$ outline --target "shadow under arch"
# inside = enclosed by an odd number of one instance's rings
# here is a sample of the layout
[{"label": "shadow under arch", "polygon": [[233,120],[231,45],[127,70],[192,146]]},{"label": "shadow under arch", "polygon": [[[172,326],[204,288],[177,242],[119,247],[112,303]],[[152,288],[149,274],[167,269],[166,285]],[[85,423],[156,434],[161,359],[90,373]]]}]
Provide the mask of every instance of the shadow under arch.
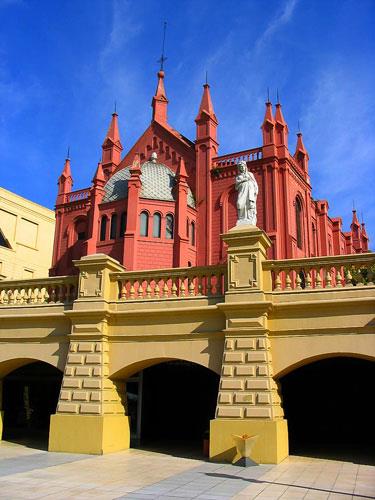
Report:
[{"label": "shadow under arch", "polygon": [[120,388],[121,382],[125,383],[127,398],[127,412],[130,418],[131,436],[131,446],[143,448],[180,456],[198,457],[203,459],[203,443],[207,440],[210,420],[214,418],[220,376],[215,372],[206,366],[186,360],[173,358],[153,358],[134,363],[116,372],[111,377]]},{"label": "shadow under arch", "polygon": [[63,375],[60,369],[50,363],[36,359],[24,358],[17,358],[0,363],[0,372],[2,379],[2,397],[1,406],[3,413],[3,431],[2,439],[23,444],[29,447],[47,450],[50,418],[51,414],[55,413]]},{"label": "shadow under arch", "polygon": [[277,375],[276,379],[280,389],[285,416],[288,422],[290,454],[342,460],[358,463],[375,464],[375,437],[372,414],[370,410],[375,372],[374,358],[357,354],[345,353],[326,354],[309,358],[295,364]]}]

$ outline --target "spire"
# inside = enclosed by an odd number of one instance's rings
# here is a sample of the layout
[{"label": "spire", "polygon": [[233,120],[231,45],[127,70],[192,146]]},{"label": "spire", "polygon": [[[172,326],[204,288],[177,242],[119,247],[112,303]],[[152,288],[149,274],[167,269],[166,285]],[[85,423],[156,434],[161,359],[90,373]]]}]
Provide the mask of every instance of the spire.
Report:
[{"label": "spire", "polygon": [[360,227],[360,224],[357,216],[357,212],[355,208],[353,208],[352,213],[352,222],[351,227],[354,226]]},{"label": "spire", "polygon": [[102,146],[103,154],[102,152],[103,173],[107,179],[121,160],[121,152],[123,149],[120,138],[118,119],[118,115],[116,111],[113,111],[111,121],[105,138]]},{"label": "spire", "polygon": [[167,116],[168,98],[167,100],[164,84],[164,72],[161,68],[157,74],[158,80],[156,91],[154,96],[152,100],[152,105],[153,111],[152,120],[160,123],[167,124]]},{"label": "spire", "polygon": [[181,156],[179,159],[179,162],[177,170],[177,177],[178,181],[182,180],[186,180],[188,177],[188,176],[185,165],[184,159]]},{"label": "spire", "polygon": [[277,101],[275,114],[276,130],[276,142],[277,146],[288,146],[288,126],[283,116],[281,103],[279,101],[279,96],[277,91]]},{"label": "spire", "polygon": [[302,169],[306,171],[308,166],[309,155],[308,154],[303,142],[302,136],[302,132],[299,131],[297,134],[297,138],[296,149],[294,155],[294,157],[297,162],[301,167]]},{"label": "spire", "polygon": [[206,82],[203,86],[204,89],[198,113],[196,120],[200,120],[205,118],[205,116],[209,117],[217,123],[218,123],[214,110],[210,93],[210,87],[208,83]]},{"label": "spire", "polygon": [[102,162],[100,161],[99,160],[98,165],[95,174],[92,180],[94,186],[100,184],[104,185],[105,181],[105,176],[103,170]]},{"label": "spire", "polygon": [[[71,173],[71,168],[69,154],[69,147],[67,155],[62,172],[59,178],[58,179],[58,195],[71,192],[72,191],[73,181]],[[58,198],[59,200],[59,195]]]},{"label": "spire", "polygon": [[272,105],[268,98],[267,102],[265,103],[266,107],[264,119],[261,127],[263,135],[263,145],[274,144],[274,132],[275,122],[272,111]]}]

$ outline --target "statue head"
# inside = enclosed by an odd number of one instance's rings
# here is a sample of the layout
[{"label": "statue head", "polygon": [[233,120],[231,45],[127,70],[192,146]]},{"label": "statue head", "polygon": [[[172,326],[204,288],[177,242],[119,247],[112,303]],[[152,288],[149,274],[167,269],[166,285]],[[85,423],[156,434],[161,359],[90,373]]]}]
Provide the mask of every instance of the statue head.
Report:
[{"label": "statue head", "polygon": [[157,154],[156,152],[152,152],[152,153],[150,157],[150,161],[154,163],[158,162],[157,161]]},{"label": "statue head", "polygon": [[239,163],[238,161],[237,167],[239,172],[241,173],[245,173],[247,170],[247,163],[244,161],[240,161]]}]

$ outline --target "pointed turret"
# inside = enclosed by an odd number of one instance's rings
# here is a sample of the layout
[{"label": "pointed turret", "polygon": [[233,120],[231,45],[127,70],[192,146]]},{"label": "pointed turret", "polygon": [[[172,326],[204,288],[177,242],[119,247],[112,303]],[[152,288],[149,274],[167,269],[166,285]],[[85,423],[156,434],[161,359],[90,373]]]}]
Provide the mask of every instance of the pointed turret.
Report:
[{"label": "pointed turret", "polygon": [[308,168],[308,164],[309,156],[303,142],[302,135],[301,131],[297,133],[297,138],[296,149],[294,155],[294,157],[297,162],[301,167],[303,170],[307,172]]},{"label": "pointed turret", "polygon": [[164,84],[164,71],[160,70],[157,75],[158,77],[158,81],[156,91],[154,96],[152,100],[152,105],[153,111],[152,120],[163,124],[167,124],[167,118],[168,98],[167,100]]},{"label": "pointed turret", "polygon": [[272,111],[272,105],[268,98],[266,104],[265,102],[266,107],[265,114],[263,122],[261,126],[263,139],[263,157],[268,157],[276,155],[275,141],[275,122]]},{"label": "pointed turret", "polygon": [[58,195],[68,193],[72,191],[73,181],[71,173],[71,167],[70,163],[69,152],[68,152],[64,165],[62,172],[58,180]]},{"label": "pointed turret", "polygon": [[212,245],[211,230],[212,217],[211,213],[212,207],[211,178],[212,159],[217,156],[218,152],[217,130],[218,124],[218,120],[215,114],[210,93],[210,87],[207,81],[203,86],[203,93],[199,109],[198,114],[195,120],[196,124],[196,139],[195,143],[196,159],[196,182],[195,191],[198,209],[197,218],[197,265],[209,265],[211,261],[212,255],[211,249]]},{"label": "pointed turret", "polygon": [[121,160],[121,152],[123,149],[120,138],[119,128],[118,121],[118,115],[115,111],[112,115],[111,121],[105,138],[102,147],[103,152],[102,157],[102,162],[103,172],[106,179],[109,177]]},{"label": "pointed turret", "polygon": [[103,170],[103,166],[101,161],[99,161],[98,164],[96,171],[92,180],[93,185],[95,186],[100,185],[104,185],[106,181],[105,176]]},{"label": "pointed turret", "polygon": [[288,147],[288,126],[283,116],[281,104],[278,102],[276,105],[275,119],[276,125],[276,145],[279,146],[284,146]]},{"label": "pointed turret", "polygon": [[354,248],[357,253],[360,253],[362,250],[362,241],[361,226],[358,219],[356,209],[352,209],[352,222],[350,226],[352,235],[353,245]]}]

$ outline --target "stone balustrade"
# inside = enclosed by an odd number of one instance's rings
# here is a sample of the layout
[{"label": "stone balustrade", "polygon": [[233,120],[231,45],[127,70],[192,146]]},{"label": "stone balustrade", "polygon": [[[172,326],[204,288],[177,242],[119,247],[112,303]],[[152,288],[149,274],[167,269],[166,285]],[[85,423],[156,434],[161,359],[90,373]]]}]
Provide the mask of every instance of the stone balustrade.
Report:
[{"label": "stone balustrade", "polygon": [[185,268],[169,269],[115,273],[111,275],[111,280],[116,280],[119,285],[119,300],[126,300],[170,299],[203,296],[212,297],[224,295],[227,288],[227,265],[220,265],[218,266],[192,267]]},{"label": "stone balustrade", "polygon": [[359,286],[369,286],[374,285],[375,253],[366,253],[362,254],[357,254],[334,256],[281,260],[270,260],[263,262],[263,271],[271,271],[272,275],[272,290],[276,292],[302,291]]},{"label": "stone balustrade", "polygon": [[0,306],[11,305],[45,304],[66,303],[72,303],[77,297],[77,291],[78,277],[74,276],[38,279],[22,280],[0,281]]},{"label": "stone balustrade", "polygon": [[217,157],[213,159],[213,168],[219,168],[233,166],[242,161],[246,161],[246,162],[258,160],[262,158],[262,148],[255,148],[246,150],[235,153],[229,155],[225,155]]}]

